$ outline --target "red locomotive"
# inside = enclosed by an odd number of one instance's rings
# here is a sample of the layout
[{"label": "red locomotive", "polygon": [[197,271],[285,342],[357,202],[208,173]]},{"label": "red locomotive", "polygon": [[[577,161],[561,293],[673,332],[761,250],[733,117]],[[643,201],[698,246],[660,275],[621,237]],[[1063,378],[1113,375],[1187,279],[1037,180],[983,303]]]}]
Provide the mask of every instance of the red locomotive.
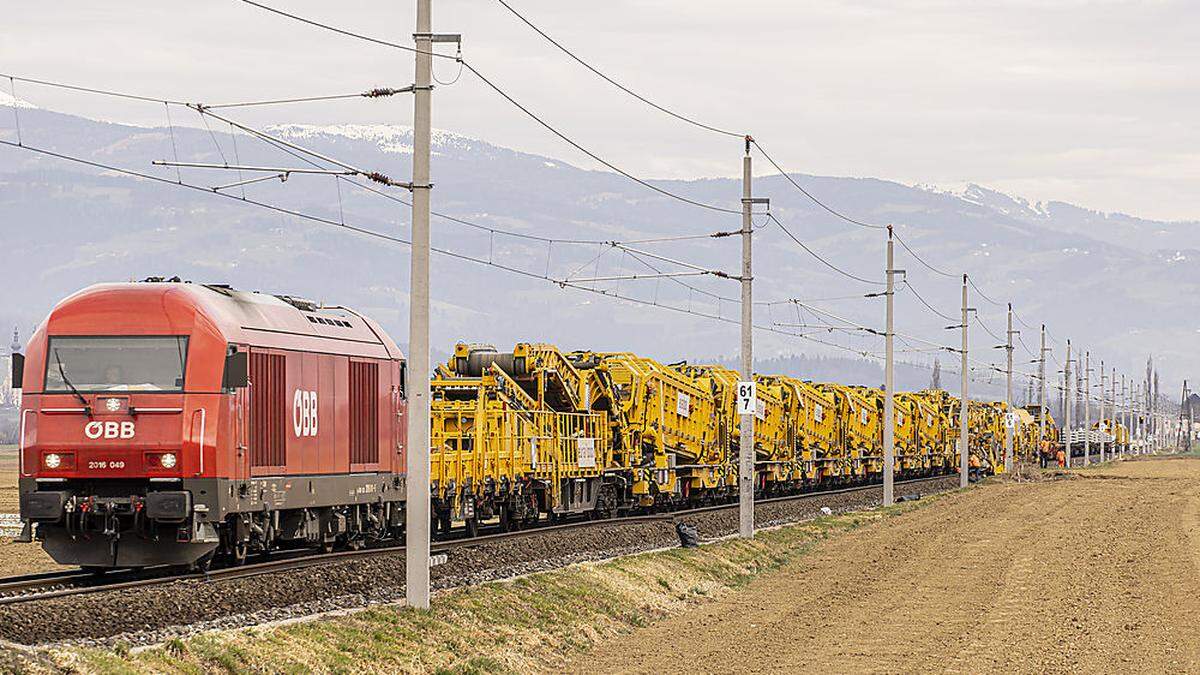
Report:
[{"label": "red locomotive", "polygon": [[295,298],[234,290],[228,287],[152,279],[142,283],[94,285],[62,301],[33,335],[24,360],[14,363],[15,385],[23,385],[20,439],[20,508],[26,542],[35,536],[57,562],[98,568],[168,564],[205,566],[217,556],[240,562],[249,552],[290,545],[355,547],[376,538],[397,535],[404,521],[404,360],[397,346],[374,322],[344,307],[321,307]]}]

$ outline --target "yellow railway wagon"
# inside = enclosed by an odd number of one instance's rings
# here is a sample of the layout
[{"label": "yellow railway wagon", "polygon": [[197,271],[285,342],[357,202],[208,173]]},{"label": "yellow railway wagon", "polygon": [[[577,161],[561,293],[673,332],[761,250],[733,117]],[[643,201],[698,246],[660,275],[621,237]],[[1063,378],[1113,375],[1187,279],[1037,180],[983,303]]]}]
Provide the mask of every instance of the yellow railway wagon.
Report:
[{"label": "yellow railway wagon", "polygon": [[927,456],[928,466],[934,472],[957,471],[957,418],[949,417],[950,402],[953,398],[946,391],[929,389],[902,395],[911,397],[918,402],[921,413],[921,421],[922,453]]},{"label": "yellow railway wagon", "polygon": [[850,461],[852,477],[860,479],[882,472],[882,416],[863,387],[855,387],[833,383],[819,383],[818,388],[833,398],[839,446],[842,452]]},{"label": "yellow railway wagon", "polygon": [[[612,446],[607,420],[603,414],[561,413],[539,409],[536,401],[497,365],[492,364],[478,377],[459,377],[442,368],[431,382],[431,490],[439,525],[447,529],[452,518],[462,519],[472,530],[481,519],[499,515],[503,525],[536,518],[539,512],[558,514],[597,508],[605,468],[612,464]],[[616,500],[614,495],[599,499],[601,509]]]},{"label": "yellow railway wagon", "polygon": [[995,473],[998,459],[1002,455],[1003,439],[1002,432],[997,434],[998,429],[1002,430],[1003,420],[991,402],[971,401],[968,406],[969,465],[972,470],[984,473]]},{"label": "yellow railway wagon", "polygon": [[[693,365],[682,363],[671,366],[694,380],[703,388],[708,388],[712,393],[717,404],[719,437],[735,457],[740,440],[741,418],[737,411],[737,385],[740,380],[740,373],[720,365]],[[756,409],[753,432],[756,461],[761,467],[767,462],[787,460],[785,439],[786,433],[783,405],[779,388],[774,386],[756,387]]]},{"label": "yellow railway wagon", "polygon": [[1033,426],[1030,432],[1031,441],[1036,449],[1034,455],[1035,459],[1042,451],[1052,460],[1057,445],[1060,439],[1060,432],[1058,426],[1053,417],[1047,409],[1045,416],[1045,423],[1044,436],[1041,440],[1044,447],[1039,447],[1039,425],[1041,409],[1037,404],[1024,406],[1024,410],[1032,417]]},{"label": "yellow railway wagon", "polygon": [[[959,442],[961,427],[959,399],[942,390],[933,390],[931,394],[936,395],[946,427],[947,443],[949,453],[947,459],[949,460],[948,469],[952,471],[957,471],[960,465],[960,455]],[[971,431],[970,419],[968,419],[968,430]]]},{"label": "yellow railway wagon", "polygon": [[538,409],[566,412],[584,412],[588,411],[589,385],[587,376],[575,368],[566,355],[553,345],[523,342],[516,344],[511,352],[498,352],[492,345],[458,343],[448,366],[459,376],[480,376],[490,365],[495,364],[515,381],[534,400]]},{"label": "yellow railway wagon", "polygon": [[1037,443],[1038,427],[1036,418],[1027,408],[1014,408],[1013,412],[1016,417],[1016,423],[1014,429],[1014,457],[1023,461],[1037,461]]},{"label": "yellow railway wagon", "polygon": [[837,441],[837,422],[834,399],[815,385],[789,376],[773,375],[759,375],[756,380],[761,384],[777,388],[784,412],[785,426],[784,442],[795,460],[800,463],[802,482],[817,483],[851,476],[851,462]]},{"label": "yellow railway wagon", "polygon": [[[916,435],[917,425],[913,415],[913,407],[911,401],[897,393],[893,398],[894,462],[894,469],[897,475],[914,472],[919,464]],[[886,402],[886,394],[883,390],[871,388],[860,388],[859,391],[875,405],[881,423],[881,449],[882,447],[882,427]]]},{"label": "yellow railway wagon", "polygon": [[1003,473],[1004,460],[1004,420],[1005,404],[1001,402],[972,401],[970,408],[972,466],[987,474]]},{"label": "yellow railway wagon", "polygon": [[569,358],[576,368],[596,370],[595,383],[601,390],[593,394],[593,404],[608,409],[615,444],[620,451],[622,466],[636,467],[631,490],[642,506],[652,505],[656,499],[688,498],[697,490],[718,490],[736,487],[736,465],[725,447],[718,441],[716,421],[720,416],[713,393],[693,379],[652,359],[625,352],[572,352]]},{"label": "yellow railway wagon", "polygon": [[[934,466],[935,455],[940,449],[943,440],[942,425],[937,424],[941,418],[940,413],[932,402],[919,392],[898,392],[895,397],[898,414],[902,411],[907,423],[904,432],[907,441],[911,448],[902,459],[898,459],[898,466],[907,474],[924,474],[930,472]],[[901,427],[897,421],[897,434]]]}]

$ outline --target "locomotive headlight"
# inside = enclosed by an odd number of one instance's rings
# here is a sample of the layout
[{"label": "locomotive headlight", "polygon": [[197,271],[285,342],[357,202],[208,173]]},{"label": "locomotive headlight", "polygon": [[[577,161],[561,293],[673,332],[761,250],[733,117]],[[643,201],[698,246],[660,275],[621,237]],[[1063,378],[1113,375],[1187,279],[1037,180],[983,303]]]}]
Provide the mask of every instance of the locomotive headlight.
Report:
[{"label": "locomotive headlight", "polygon": [[44,456],[44,463],[46,468],[53,469],[59,468],[62,462],[62,459],[60,455],[56,453],[50,453]]},{"label": "locomotive headlight", "polygon": [[164,453],[160,458],[160,463],[163,468],[170,469],[176,465],[177,459],[175,454],[171,453]]}]

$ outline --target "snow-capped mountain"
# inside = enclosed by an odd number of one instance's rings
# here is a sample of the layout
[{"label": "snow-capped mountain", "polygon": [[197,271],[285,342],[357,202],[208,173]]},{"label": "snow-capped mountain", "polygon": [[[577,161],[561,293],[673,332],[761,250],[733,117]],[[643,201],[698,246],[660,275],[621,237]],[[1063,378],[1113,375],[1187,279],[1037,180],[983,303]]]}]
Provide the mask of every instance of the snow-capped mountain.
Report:
[{"label": "snow-capped mountain", "polygon": [[[327,175],[299,174],[221,190],[210,189],[269,174],[153,165],[154,160],[255,165],[281,169],[311,167],[305,160],[227,128],[140,127],[96,121],[23,106],[19,111],[24,144],[142,173],[161,180],[146,180],[6,146],[0,147],[0,212],[8,282],[0,286],[0,328],[33,326],[57,299],[88,283],[167,274],[348,304],[374,314],[403,342],[405,331],[408,249],[400,243],[341,229],[342,223],[402,240],[408,236],[408,192],[361,181],[385,197]],[[737,283],[713,277],[585,282],[600,291],[718,317],[707,318],[562,287],[540,277],[586,279],[683,268],[598,243],[737,230],[740,217],[686,205],[608,171],[592,170],[449,132],[434,137],[434,246],[447,252],[434,258],[434,342],[447,352],[456,340],[490,341],[545,340],[575,348],[632,349],[668,359],[731,354],[737,349]],[[879,179],[795,175],[795,179],[833,208],[861,220],[888,224],[941,275],[897,247],[897,262],[911,284],[897,295],[897,330],[908,336],[898,345],[909,362],[930,361],[932,345],[956,345],[958,338],[943,327],[957,321],[962,270],[970,273],[987,298],[970,289],[983,324],[972,335],[974,357],[998,363],[1004,351],[992,349],[1004,330],[1003,302],[1013,301],[1025,346],[1036,349],[1038,323],[1048,323],[1059,359],[1067,336],[1128,372],[1135,372],[1150,351],[1177,378],[1200,366],[1191,344],[1200,329],[1196,304],[1200,285],[1198,222],[1167,223],[1096,212],[1061,202],[1033,203],[980,186],[910,186]],[[755,237],[756,301],[759,355],[843,353],[811,341],[811,337],[871,353],[883,350],[878,337],[861,331],[818,330],[825,325],[882,327],[882,299],[862,297],[880,289],[836,274],[761,217]],[[771,212],[820,256],[858,277],[882,280],[885,238],[881,231],[851,226],[814,204],[777,174],[755,178],[755,194],[771,198]],[[265,131],[358,168],[408,180],[412,129],[398,126],[281,124]],[[738,272],[740,249],[736,236],[638,244],[635,248],[730,273]],[[740,183],[732,178],[652,181],[654,185],[705,204],[739,209]],[[17,136],[0,97],[0,140],[15,141]],[[1023,348],[1017,352],[1018,369],[1032,370]],[[790,297],[813,301],[820,311],[785,301]],[[538,237],[598,242],[552,244]]]}]

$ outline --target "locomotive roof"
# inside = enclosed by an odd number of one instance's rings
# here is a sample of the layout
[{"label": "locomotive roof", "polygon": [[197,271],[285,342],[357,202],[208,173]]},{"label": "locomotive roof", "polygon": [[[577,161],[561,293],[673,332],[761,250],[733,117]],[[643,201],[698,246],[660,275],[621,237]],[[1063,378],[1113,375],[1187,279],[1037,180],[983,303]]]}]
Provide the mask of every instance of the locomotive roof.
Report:
[{"label": "locomotive roof", "polygon": [[322,306],[288,297],[234,289],[227,286],[155,281],[151,282],[98,284],[84,289],[62,301],[51,314],[48,327],[51,334],[62,333],[54,328],[56,316],[83,314],[103,296],[105,306],[120,305],[119,296],[129,296],[130,312],[143,311],[147,305],[166,309],[168,305],[189,307],[212,323],[229,342],[262,347],[367,356],[378,358],[403,358],[400,350],[391,338],[372,320],[348,308],[337,306]]}]

